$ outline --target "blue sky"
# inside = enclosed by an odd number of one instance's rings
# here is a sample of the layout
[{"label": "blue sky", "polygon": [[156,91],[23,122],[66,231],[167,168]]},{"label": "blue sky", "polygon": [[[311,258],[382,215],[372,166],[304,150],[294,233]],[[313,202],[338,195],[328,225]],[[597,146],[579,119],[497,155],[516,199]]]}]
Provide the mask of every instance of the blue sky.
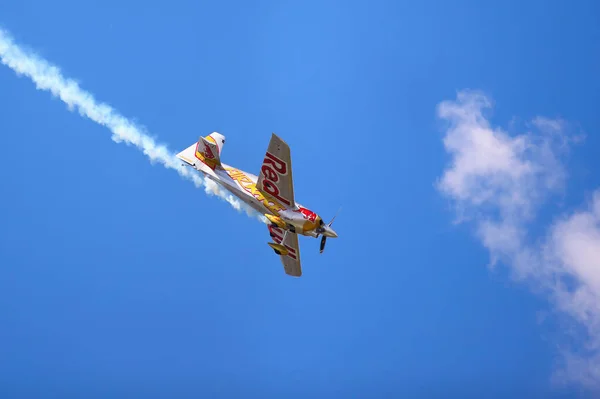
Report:
[{"label": "blue sky", "polygon": [[[272,131],[282,136],[292,148],[296,197],[327,220],[342,206],[334,226],[341,238],[329,240],[324,254],[318,254],[319,240],[300,238],[304,277],[289,278],[267,245],[269,234],[263,225],[158,164],[152,164],[137,148],[112,141],[109,130],[67,109],[63,103],[4,65],[0,68],[2,156],[0,162],[0,391],[1,397],[180,397],[388,397],[587,397],[599,358],[600,313],[593,303],[600,295],[596,243],[600,210],[598,166],[600,81],[600,8],[594,1],[554,2],[441,2],[200,2],[110,1],[95,3],[58,0],[13,2],[0,4],[0,24],[20,44],[61,68],[62,73],[176,152],[214,130],[227,136],[223,161],[256,174]],[[568,288],[549,284],[559,278]]]}]

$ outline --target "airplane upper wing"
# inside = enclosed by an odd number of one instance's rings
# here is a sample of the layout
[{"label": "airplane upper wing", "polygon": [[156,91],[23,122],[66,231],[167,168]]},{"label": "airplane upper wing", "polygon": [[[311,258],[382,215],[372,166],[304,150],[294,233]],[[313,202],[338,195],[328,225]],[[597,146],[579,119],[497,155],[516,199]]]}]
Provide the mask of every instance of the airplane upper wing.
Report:
[{"label": "airplane upper wing", "polygon": [[284,231],[277,227],[268,224],[269,231],[271,236],[276,243],[284,245],[288,249],[288,254],[280,256],[286,274],[296,277],[300,277],[302,273],[300,258],[300,254],[298,237],[296,233],[288,232],[283,243],[282,242]]},{"label": "airplane upper wing", "polygon": [[289,209],[295,207],[290,148],[283,140],[273,133],[264,159],[261,168],[256,186],[262,193],[276,200]]}]

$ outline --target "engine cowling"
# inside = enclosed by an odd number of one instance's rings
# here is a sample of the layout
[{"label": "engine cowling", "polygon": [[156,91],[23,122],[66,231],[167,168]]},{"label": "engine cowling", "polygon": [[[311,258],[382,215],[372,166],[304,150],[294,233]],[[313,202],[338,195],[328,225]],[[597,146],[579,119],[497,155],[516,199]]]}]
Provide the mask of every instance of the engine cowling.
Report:
[{"label": "engine cowling", "polygon": [[280,212],[280,219],[284,222],[293,226],[298,230],[300,230],[305,233],[314,230],[322,224],[322,219],[315,213],[304,207],[300,207],[297,209],[287,210]]}]

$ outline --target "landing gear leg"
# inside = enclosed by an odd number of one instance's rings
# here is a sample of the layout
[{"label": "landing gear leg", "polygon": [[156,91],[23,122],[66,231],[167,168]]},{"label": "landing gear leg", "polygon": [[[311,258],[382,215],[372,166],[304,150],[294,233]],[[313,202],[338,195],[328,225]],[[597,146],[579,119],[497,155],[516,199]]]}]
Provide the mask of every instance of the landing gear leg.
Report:
[{"label": "landing gear leg", "polygon": [[272,238],[273,237],[275,242],[269,242],[268,244],[274,251],[277,255],[283,256],[288,254],[288,250],[285,245],[284,243],[288,233],[287,229],[283,235],[281,239],[282,240],[276,239],[276,235],[272,234]]},{"label": "landing gear leg", "polygon": [[[288,230],[285,230],[284,233],[283,237],[281,241],[281,245],[284,245],[285,240],[287,233],[288,235]],[[281,252],[276,249],[274,249],[274,251],[277,255],[281,255]]]}]

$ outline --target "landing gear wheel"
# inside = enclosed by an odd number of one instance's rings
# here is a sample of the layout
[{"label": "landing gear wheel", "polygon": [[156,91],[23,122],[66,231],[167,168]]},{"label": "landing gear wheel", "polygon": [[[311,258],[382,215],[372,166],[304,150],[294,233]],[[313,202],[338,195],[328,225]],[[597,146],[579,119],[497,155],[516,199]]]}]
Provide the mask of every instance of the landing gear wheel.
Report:
[{"label": "landing gear wheel", "polygon": [[279,250],[274,250],[274,251],[277,255],[281,255],[281,252],[277,251]]}]

